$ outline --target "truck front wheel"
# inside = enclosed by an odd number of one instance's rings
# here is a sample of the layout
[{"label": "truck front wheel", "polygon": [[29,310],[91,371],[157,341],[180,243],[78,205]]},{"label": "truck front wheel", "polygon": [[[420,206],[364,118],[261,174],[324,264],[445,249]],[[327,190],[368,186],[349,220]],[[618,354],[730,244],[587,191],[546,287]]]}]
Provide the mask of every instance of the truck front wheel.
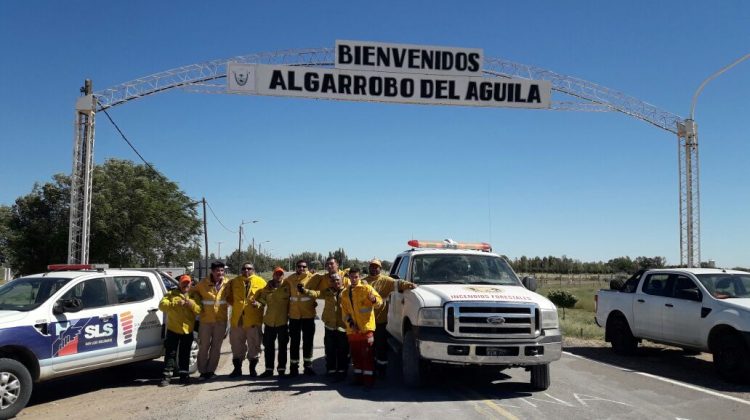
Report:
[{"label": "truck front wheel", "polygon": [[0,418],[5,419],[13,417],[25,407],[28,402],[31,395],[32,385],[32,381],[31,376],[27,368],[22,364],[15,360],[6,358],[0,359]]},{"label": "truck front wheel", "polygon": [[410,387],[418,387],[422,385],[423,378],[425,374],[426,363],[420,359],[416,338],[413,331],[407,331],[404,336],[402,351],[402,370],[403,380],[406,385]]},{"label": "truck front wheel", "polygon": [[530,383],[533,389],[541,391],[549,389],[550,383],[550,373],[549,364],[544,364],[540,365],[534,365],[530,367]]},{"label": "truck front wheel", "polygon": [[730,382],[736,383],[742,381],[748,371],[748,361],[747,363],[748,351],[740,337],[736,334],[725,333],[718,337],[713,347],[713,355],[715,367],[722,378]]},{"label": "truck front wheel", "polygon": [[609,320],[607,327],[612,347],[615,353],[625,355],[631,355],[635,353],[638,343],[636,339],[633,335],[627,321],[621,316],[615,316]]}]

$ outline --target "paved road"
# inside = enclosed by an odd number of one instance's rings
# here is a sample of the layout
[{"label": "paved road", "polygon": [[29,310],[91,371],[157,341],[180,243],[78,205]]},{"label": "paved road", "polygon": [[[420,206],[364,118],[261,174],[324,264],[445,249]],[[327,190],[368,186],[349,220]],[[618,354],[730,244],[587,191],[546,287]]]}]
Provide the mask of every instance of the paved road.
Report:
[{"label": "paved road", "polygon": [[[647,354],[641,359],[630,359],[631,366],[604,364],[596,360],[596,350],[577,348],[552,365],[552,386],[545,392],[532,392],[528,386],[529,374],[521,369],[512,369],[502,372],[450,369],[438,371],[425,388],[416,390],[401,386],[397,365],[392,363],[388,379],[369,391],[346,383],[331,384],[322,376],[282,380],[231,380],[224,375],[208,383],[157,388],[161,362],[150,362],[67,378],[39,385],[35,391],[30,405],[20,414],[22,418],[74,417],[79,419],[120,418],[256,418],[304,420],[319,419],[397,418],[421,419],[466,418],[534,419],[543,418],[569,419],[634,418],[665,419],[717,419],[746,418],[750,409],[749,386],[728,386],[700,375],[702,379],[686,384],[679,372],[670,376],[635,368],[639,365],[685,363],[688,369],[704,369],[705,362],[684,357],[677,362],[662,354]],[[318,323],[316,333],[315,368],[323,373],[322,324]],[[231,354],[226,341],[218,374],[227,375],[231,369]]]}]

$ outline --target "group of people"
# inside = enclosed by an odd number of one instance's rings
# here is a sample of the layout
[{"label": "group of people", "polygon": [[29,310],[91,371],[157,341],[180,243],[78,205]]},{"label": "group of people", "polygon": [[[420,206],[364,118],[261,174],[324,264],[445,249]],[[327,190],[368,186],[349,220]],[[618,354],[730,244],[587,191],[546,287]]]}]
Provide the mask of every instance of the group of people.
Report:
[{"label": "group of people", "polygon": [[[190,380],[188,369],[195,321],[199,315],[199,339],[198,370],[203,381],[212,378],[218,365],[221,347],[229,322],[229,336],[233,358],[232,378],[241,376],[244,359],[249,361],[249,377],[260,377],[287,376],[287,359],[289,363],[289,376],[298,376],[300,372],[300,344],[302,348],[302,375],[317,375],[312,366],[317,300],[325,301],[321,318],[325,327],[324,338],[326,374],[339,382],[347,377],[350,361],[353,366],[354,383],[372,387],[376,376],[385,377],[388,361],[387,325],[388,297],[394,290],[404,291],[416,287],[414,283],[394,279],[381,273],[382,265],[379,259],[369,261],[368,275],[363,278],[359,267],[341,271],[337,259],[330,257],[325,262],[325,272],[314,274],[308,271],[308,263],[303,260],[297,261],[294,273],[285,277],[285,271],[279,267],[274,269],[271,280],[267,281],[255,273],[252,263],[243,263],[240,275],[230,280],[225,278],[225,265],[221,262],[212,262],[210,275],[193,286],[189,275],[178,277],[179,288],[168,292],[158,306],[166,315],[165,366],[160,386],[169,385],[176,367],[181,383],[188,384]],[[257,369],[262,345],[264,349],[265,372],[258,374]]]}]

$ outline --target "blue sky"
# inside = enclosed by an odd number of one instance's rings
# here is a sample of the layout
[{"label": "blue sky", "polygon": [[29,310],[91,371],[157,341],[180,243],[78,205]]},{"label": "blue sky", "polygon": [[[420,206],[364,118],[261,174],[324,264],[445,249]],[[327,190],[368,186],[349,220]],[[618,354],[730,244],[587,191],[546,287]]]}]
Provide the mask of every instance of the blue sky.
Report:
[{"label": "blue sky", "polygon": [[[392,259],[411,238],[491,241],[497,251],[512,257],[555,255],[590,261],[624,256],[664,256],[670,264],[679,264],[678,178],[676,136],[622,114],[382,104],[252,96],[204,95],[174,90],[112,108],[110,114],[145,158],[195,199],[205,196],[223,223],[234,232],[242,220],[261,220],[246,227],[248,235],[277,257],[306,250],[324,253],[342,247],[353,257]],[[56,173],[71,172],[73,107],[84,78],[92,78],[95,91],[179,66],[252,53],[334,46],[336,39],[476,48],[483,48],[485,56],[529,64],[604,85],[681,116],[687,116],[693,93],[706,77],[750,51],[750,3],[739,0],[719,1],[602,1],[471,2],[397,1],[254,2],[144,1],[110,2],[70,1],[0,2],[0,45],[4,57],[0,72],[0,203],[7,205]],[[749,135],[742,122],[750,118],[750,59],[711,82],[699,98],[696,110],[700,145],[702,258],[715,259],[720,266],[750,266]],[[109,157],[139,161],[102,114],[97,117],[95,159],[99,164]],[[209,214],[209,251],[227,253],[237,246],[237,234],[227,231]]]}]

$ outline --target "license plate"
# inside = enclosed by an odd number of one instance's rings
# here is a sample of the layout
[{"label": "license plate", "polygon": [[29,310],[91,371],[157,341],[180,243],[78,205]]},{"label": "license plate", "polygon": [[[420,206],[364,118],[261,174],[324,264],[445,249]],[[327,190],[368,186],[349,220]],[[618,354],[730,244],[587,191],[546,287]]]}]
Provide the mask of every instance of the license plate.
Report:
[{"label": "license plate", "polygon": [[512,354],[512,349],[500,347],[488,347],[486,352],[487,356],[507,356]]}]

